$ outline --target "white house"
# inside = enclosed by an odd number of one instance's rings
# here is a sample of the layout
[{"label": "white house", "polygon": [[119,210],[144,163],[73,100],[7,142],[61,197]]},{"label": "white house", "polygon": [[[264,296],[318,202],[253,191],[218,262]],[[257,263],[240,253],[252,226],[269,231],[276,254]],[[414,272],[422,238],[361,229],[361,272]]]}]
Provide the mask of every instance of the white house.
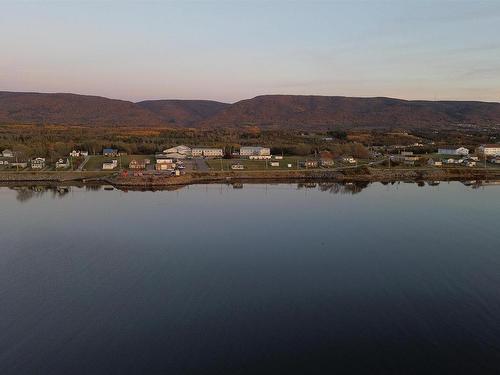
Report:
[{"label": "white house", "polygon": [[342,158],[342,162],[351,164],[355,164],[356,162],[356,161],[353,157],[349,156]]},{"label": "white house", "polygon": [[115,159],[111,161],[107,161],[103,162],[102,167],[103,170],[111,170],[115,169],[118,165],[118,160]]},{"label": "white house", "polygon": [[79,157],[87,157],[89,155],[88,151],[74,150],[70,152],[69,156],[72,157],[78,158]]},{"label": "white house", "polygon": [[45,166],[45,158],[38,157],[36,158],[31,160],[31,168],[34,169],[43,169]]},{"label": "white house", "polygon": [[222,149],[220,148],[213,148],[195,147],[197,148],[192,148],[192,152],[191,152],[193,157],[223,157],[224,154]]},{"label": "white house", "polygon": [[12,150],[6,149],[2,151],[2,156],[6,158],[13,158],[14,156],[14,154]]},{"label": "white house", "polygon": [[63,160],[64,159],[60,159],[56,162],[55,167],[56,165],[56,169],[63,168],[69,168],[70,166],[70,164],[69,159]]},{"label": "white house", "polygon": [[479,153],[485,156],[493,156],[500,155],[500,144],[484,144],[478,147],[478,153]]},{"label": "white house", "polygon": [[438,148],[438,154],[443,155],[455,155],[460,156],[458,155],[464,156],[469,154],[469,150],[467,148],[459,146],[445,146]]}]

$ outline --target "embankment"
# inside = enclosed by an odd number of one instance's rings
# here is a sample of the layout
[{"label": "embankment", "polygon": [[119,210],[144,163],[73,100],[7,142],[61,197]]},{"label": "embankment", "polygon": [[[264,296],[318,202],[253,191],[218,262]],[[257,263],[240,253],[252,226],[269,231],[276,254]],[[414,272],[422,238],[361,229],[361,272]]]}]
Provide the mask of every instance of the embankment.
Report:
[{"label": "embankment", "polygon": [[372,168],[364,166],[359,168],[352,168],[341,170],[277,170],[255,171],[223,171],[193,172],[178,177],[147,175],[141,176],[121,176],[116,173],[104,172],[81,172],[77,171],[59,172],[0,172],[0,183],[8,184],[17,183],[50,183],[79,182],[105,183],[123,187],[153,187],[157,188],[193,184],[231,182],[254,182],[265,181],[290,182],[313,181],[352,182],[360,181],[369,182],[382,181],[418,181],[429,180],[433,181],[454,180],[500,180],[500,169],[496,168],[487,169],[481,168],[414,168],[402,169]]},{"label": "embankment", "polygon": [[355,181],[376,182],[395,181],[400,180],[404,181],[441,180],[500,180],[500,169],[476,169],[468,168],[432,169],[428,168],[416,169],[386,169],[362,167],[363,168],[330,171],[326,170],[303,170],[285,171],[281,170],[271,171],[233,171],[229,172],[217,171],[202,173],[193,172],[179,177],[124,177],[106,178],[105,181],[116,186],[129,187],[155,187],[210,183],[233,182],[248,182],[271,181],[283,182],[316,181],[357,182]]}]

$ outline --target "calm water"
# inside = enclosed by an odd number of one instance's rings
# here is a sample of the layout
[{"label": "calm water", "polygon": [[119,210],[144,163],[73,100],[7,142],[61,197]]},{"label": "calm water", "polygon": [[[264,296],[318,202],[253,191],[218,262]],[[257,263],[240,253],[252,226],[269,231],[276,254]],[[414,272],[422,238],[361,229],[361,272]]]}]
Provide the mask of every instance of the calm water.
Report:
[{"label": "calm water", "polygon": [[500,186],[474,188],[458,183],[442,183],[438,186],[408,184],[355,186],[245,185],[242,190],[220,185],[194,186],[171,192],[126,192],[73,188],[68,193],[0,188],[0,374],[256,374],[266,373],[281,374],[500,374]]}]

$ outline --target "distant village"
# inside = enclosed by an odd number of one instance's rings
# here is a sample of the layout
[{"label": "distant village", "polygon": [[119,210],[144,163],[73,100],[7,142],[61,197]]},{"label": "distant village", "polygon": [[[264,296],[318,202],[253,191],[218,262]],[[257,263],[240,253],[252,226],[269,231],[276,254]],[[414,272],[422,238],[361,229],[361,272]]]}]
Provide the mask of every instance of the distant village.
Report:
[{"label": "distant village", "polygon": [[66,156],[51,162],[42,157],[35,157],[24,161],[13,150],[6,149],[2,151],[0,159],[0,170],[30,170],[35,171],[50,170],[63,171],[70,170],[83,171],[87,170],[118,171],[136,176],[144,174],[167,174],[173,176],[180,176],[188,171],[231,170],[235,171],[249,169],[307,169],[358,166],[364,163],[385,165],[389,167],[398,166],[410,167],[414,166],[439,167],[447,166],[476,167],[481,163],[500,166],[500,144],[484,144],[472,150],[460,145],[440,146],[435,154],[416,154],[412,151],[406,151],[404,147],[371,147],[369,160],[364,160],[347,155],[335,158],[331,152],[325,150],[308,157],[296,157],[272,154],[270,147],[254,146],[242,146],[238,151],[232,151],[228,154],[221,148],[180,145],[168,148],[154,155],[130,155],[118,149],[105,147],[100,155],[90,155],[87,150],[74,150]]}]

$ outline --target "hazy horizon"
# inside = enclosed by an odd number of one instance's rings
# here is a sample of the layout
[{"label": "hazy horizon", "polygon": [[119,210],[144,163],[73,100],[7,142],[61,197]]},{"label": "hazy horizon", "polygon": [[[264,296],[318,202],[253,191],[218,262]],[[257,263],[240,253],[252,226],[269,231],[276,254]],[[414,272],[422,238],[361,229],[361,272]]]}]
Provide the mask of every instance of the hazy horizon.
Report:
[{"label": "hazy horizon", "polygon": [[369,97],[388,97],[413,100],[466,100],[500,102],[500,37],[497,30],[500,23],[500,3],[488,2],[413,1],[357,2],[242,2],[234,3],[219,1],[187,2],[48,2],[17,2],[0,0],[2,5],[0,16],[0,47],[3,53],[0,62],[0,91],[61,92],[100,96],[133,101],[156,99],[205,99],[231,103],[265,94],[319,95]]}]

